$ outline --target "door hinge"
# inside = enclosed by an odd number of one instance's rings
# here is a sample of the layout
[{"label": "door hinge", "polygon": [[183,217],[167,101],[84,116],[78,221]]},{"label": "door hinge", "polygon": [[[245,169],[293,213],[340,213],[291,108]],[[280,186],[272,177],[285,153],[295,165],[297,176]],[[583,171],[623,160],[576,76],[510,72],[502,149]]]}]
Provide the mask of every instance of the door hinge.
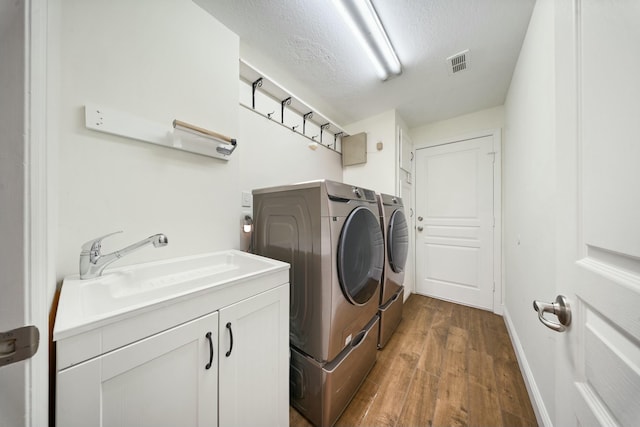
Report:
[{"label": "door hinge", "polygon": [[39,329],[35,326],[31,325],[22,327],[5,332],[0,332],[0,367],[2,367],[31,357],[37,352],[39,344]]},{"label": "door hinge", "polygon": [[488,152],[487,155],[491,155],[492,157],[492,163],[495,163],[495,158],[496,152]]}]

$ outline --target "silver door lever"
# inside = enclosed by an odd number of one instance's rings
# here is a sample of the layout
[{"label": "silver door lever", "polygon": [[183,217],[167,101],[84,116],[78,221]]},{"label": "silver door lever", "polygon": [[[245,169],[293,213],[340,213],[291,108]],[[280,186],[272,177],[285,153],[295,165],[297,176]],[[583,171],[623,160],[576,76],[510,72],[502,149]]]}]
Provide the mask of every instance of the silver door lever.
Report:
[{"label": "silver door lever", "polygon": [[[571,310],[567,300],[563,295],[558,295],[554,303],[546,303],[535,300],[533,302],[533,309],[538,312],[538,318],[544,325],[553,330],[559,332],[564,332],[571,322]],[[544,312],[551,313],[557,316],[560,323],[549,320],[544,317]]]}]

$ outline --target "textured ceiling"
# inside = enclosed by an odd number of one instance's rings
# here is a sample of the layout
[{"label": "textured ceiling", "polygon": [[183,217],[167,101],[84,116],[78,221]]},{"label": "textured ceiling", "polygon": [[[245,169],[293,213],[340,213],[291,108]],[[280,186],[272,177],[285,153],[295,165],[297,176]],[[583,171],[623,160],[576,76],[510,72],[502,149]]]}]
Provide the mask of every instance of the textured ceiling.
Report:
[{"label": "textured ceiling", "polygon": [[[365,51],[354,37],[330,0],[195,0],[205,9],[240,37],[242,58],[274,79],[339,124],[344,125],[393,109],[412,127],[503,104],[533,8],[535,0],[373,0],[374,5],[403,65],[403,73],[384,82],[380,81]],[[452,75],[448,72],[446,58],[469,48],[469,67],[466,71]]]}]

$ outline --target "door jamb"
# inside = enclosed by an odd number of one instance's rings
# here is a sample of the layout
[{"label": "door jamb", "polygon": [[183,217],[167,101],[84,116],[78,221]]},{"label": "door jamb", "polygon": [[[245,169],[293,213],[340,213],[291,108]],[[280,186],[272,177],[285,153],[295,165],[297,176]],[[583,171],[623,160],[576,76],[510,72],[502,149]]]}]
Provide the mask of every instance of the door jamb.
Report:
[{"label": "door jamb", "polygon": [[55,290],[55,271],[52,246],[54,242],[52,231],[55,223],[54,201],[53,196],[56,183],[53,169],[55,156],[54,138],[49,126],[48,103],[52,101],[48,96],[49,69],[48,65],[49,41],[49,11],[51,7],[46,0],[28,0],[25,7],[25,21],[26,33],[25,54],[26,58],[25,77],[26,81],[25,94],[25,165],[26,169],[25,208],[23,229],[25,234],[25,259],[26,279],[23,285],[27,299],[26,304],[28,308],[27,323],[36,325],[40,331],[40,340],[39,349],[29,363],[27,378],[27,404],[26,425],[39,426],[49,425],[49,378],[49,357],[50,329],[49,318],[53,294]]}]

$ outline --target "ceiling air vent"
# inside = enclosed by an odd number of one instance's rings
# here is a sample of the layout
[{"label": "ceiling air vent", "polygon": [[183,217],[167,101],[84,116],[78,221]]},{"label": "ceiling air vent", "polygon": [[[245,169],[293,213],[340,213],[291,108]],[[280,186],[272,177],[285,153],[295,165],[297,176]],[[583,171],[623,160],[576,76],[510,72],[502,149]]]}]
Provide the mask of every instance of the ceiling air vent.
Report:
[{"label": "ceiling air vent", "polygon": [[469,68],[469,51],[468,49],[451,56],[447,58],[448,70],[449,76],[466,70]]}]

